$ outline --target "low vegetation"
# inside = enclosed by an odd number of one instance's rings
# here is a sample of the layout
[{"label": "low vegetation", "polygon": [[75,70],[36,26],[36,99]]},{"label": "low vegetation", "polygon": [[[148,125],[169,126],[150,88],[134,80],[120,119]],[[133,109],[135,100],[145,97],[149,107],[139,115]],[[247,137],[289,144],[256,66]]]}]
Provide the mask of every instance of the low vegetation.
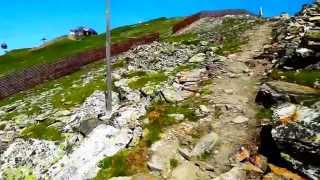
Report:
[{"label": "low vegetation", "polygon": [[146,147],[142,144],[141,144],[131,149],[124,150],[120,152],[119,152],[113,156],[109,157],[107,157],[101,161],[100,162],[98,166],[101,168],[94,180],[103,180],[108,179],[113,177],[126,176],[130,176],[139,173],[146,172],[147,170],[147,166],[146,164],[148,155],[148,151]]},{"label": "low vegetation", "polygon": [[[162,82],[166,81],[168,77],[162,72],[158,72],[146,73],[146,74],[142,72],[136,72],[138,73],[133,76],[138,78],[128,83],[128,86],[132,89],[139,89],[145,86],[146,84],[151,83],[155,85],[160,84]],[[130,76],[132,76],[131,74]],[[142,74],[139,74],[140,73]]]},{"label": "low vegetation", "polygon": [[48,124],[44,123],[41,123],[33,125],[27,127],[21,132],[21,136],[24,138],[30,138],[46,140],[53,141],[60,141],[64,139],[64,138],[60,132],[55,128],[51,127],[48,127]]},{"label": "low vegetation", "polygon": [[310,70],[292,71],[287,71],[277,70],[273,70],[273,71],[271,74],[271,78],[277,80],[285,80],[285,81],[299,84],[313,87],[315,82],[318,81],[320,81],[320,71],[318,70]]},{"label": "low vegetation", "polygon": [[245,18],[225,18],[222,23],[222,24],[216,26],[213,32],[216,32],[219,37],[220,35],[221,42],[217,41],[218,42],[213,43],[213,46],[219,47],[219,48],[216,53],[221,55],[225,55],[234,53],[239,51],[242,44],[246,44],[248,40],[249,39],[242,34],[249,29],[251,29],[261,22],[259,20],[251,21]]},{"label": "low vegetation", "polygon": [[[97,36],[86,37],[79,40],[70,40],[65,36],[57,39],[43,47],[32,49],[23,49],[13,50],[2,56],[0,56],[0,76],[14,72],[31,67],[35,65],[50,63],[55,62],[62,58],[70,56],[93,49],[100,48],[105,46],[105,34],[101,34]],[[136,38],[148,34],[155,32],[159,32],[163,38],[171,34],[171,27],[182,18],[160,18],[154,20],[148,21],[140,24],[136,24],[117,28],[112,30],[112,43],[124,42],[130,38]]]},{"label": "low vegetation", "polygon": [[174,36],[170,36],[163,39],[164,42],[172,43],[176,43],[191,44],[195,44],[199,43],[200,40],[199,40],[197,35],[192,33],[187,33],[189,34],[185,34]]},{"label": "low vegetation", "polygon": [[149,108],[147,116],[149,121],[149,123],[145,125],[145,130],[146,128],[148,133],[147,133],[144,139],[145,143],[149,146],[153,145],[152,144],[160,139],[160,135],[164,128],[172,125],[178,123],[177,119],[171,115],[175,115],[180,114],[184,116],[184,120],[193,121],[197,121],[198,119],[194,111],[194,109],[188,101],[177,104],[172,104],[160,101],[155,103]]},{"label": "low vegetation", "polygon": [[264,119],[271,119],[273,114],[273,111],[271,109],[263,108],[259,108],[256,114],[256,118],[261,120]]}]

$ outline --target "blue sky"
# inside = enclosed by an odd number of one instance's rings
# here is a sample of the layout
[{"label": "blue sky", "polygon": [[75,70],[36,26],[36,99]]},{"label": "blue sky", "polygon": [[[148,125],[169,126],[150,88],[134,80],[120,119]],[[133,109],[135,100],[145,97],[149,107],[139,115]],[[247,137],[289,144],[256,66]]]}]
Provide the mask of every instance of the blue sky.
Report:
[{"label": "blue sky", "polygon": [[[40,44],[40,38],[45,37],[51,39],[68,33],[69,29],[82,25],[91,26],[99,32],[104,32],[105,0],[3,0],[0,4],[0,42],[7,42],[10,49],[32,47]],[[243,8],[256,13],[260,6],[263,6],[266,16],[273,16],[285,11],[293,14],[299,10],[302,4],[313,2],[313,0],[141,0],[137,1],[131,0],[111,0],[111,13],[112,27],[117,27],[123,25],[135,23],[155,18],[164,16],[168,17],[189,15],[197,12],[201,10],[213,10],[231,8]]]}]

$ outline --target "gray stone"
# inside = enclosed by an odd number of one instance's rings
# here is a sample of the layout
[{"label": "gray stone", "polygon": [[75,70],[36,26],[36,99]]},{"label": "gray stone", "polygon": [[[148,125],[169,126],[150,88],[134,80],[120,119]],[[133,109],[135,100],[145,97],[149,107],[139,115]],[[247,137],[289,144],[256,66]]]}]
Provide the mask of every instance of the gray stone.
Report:
[{"label": "gray stone", "polygon": [[246,174],[246,172],[240,168],[239,167],[235,167],[233,168],[229,171],[213,179],[214,180],[245,180],[247,179]]},{"label": "gray stone", "polygon": [[197,174],[198,170],[199,171],[197,167],[192,163],[188,162],[185,163],[180,165],[175,169],[173,170],[172,175],[169,179],[170,180],[200,180],[200,178]]},{"label": "gray stone", "polygon": [[212,132],[208,134],[200,138],[200,139],[193,149],[191,153],[192,156],[200,156],[205,153],[211,151],[216,143],[217,143],[218,139],[218,135],[216,133]]},{"label": "gray stone", "polygon": [[206,56],[204,53],[201,53],[197,54],[190,59],[189,62],[193,63],[197,63],[202,62],[205,60]]},{"label": "gray stone", "polygon": [[[280,151],[287,154],[291,156],[293,160],[298,162],[302,162],[304,164],[297,166],[298,165],[292,167],[295,168],[303,173],[310,172],[306,174],[312,174],[310,169],[316,169],[317,172],[320,172],[320,168],[319,164],[320,160],[320,143],[319,139],[320,135],[320,109],[314,109],[303,106],[292,104],[283,104],[275,109],[273,118],[274,124],[271,133],[273,139]],[[320,178],[319,173],[317,178]]]},{"label": "gray stone", "polygon": [[234,123],[239,124],[244,123],[249,121],[249,118],[248,118],[244,116],[238,116],[231,121]]},{"label": "gray stone", "polygon": [[295,84],[281,81],[272,81],[266,83],[261,86],[256,97],[256,102],[268,108],[274,105],[279,105],[286,102],[290,102],[304,104],[304,103],[309,104],[318,100],[320,96],[320,92],[317,90],[310,87]]}]

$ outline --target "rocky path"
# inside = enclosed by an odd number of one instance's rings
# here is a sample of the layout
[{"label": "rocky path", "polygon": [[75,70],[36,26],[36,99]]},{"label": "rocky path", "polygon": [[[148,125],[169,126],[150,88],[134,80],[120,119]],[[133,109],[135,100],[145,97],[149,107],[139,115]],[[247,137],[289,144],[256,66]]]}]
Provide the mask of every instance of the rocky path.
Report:
[{"label": "rocky path", "polygon": [[[255,63],[255,67],[250,68],[245,64],[251,64],[247,62],[253,61],[254,57],[259,55],[263,50],[263,46],[270,41],[271,33],[271,24],[266,23],[253,30],[248,32],[250,38],[248,44],[244,45],[239,53],[229,55],[225,62],[226,70],[224,74],[214,80],[214,84],[211,88],[212,92],[210,98],[213,103],[213,108],[215,111],[215,118],[212,122],[213,131],[217,133],[220,140],[216,148],[217,153],[215,155],[212,163],[217,174],[224,172],[228,169],[230,169],[230,158],[243,146],[254,151],[256,150],[256,140],[258,136],[257,127],[260,125],[255,116],[256,114],[256,105],[254,101],[257,89],[257,84],[263,75],[264,71],[267,67],[262,65],[262,63]],[[255,62],[259,62],[259,60],[254,60]]]}]

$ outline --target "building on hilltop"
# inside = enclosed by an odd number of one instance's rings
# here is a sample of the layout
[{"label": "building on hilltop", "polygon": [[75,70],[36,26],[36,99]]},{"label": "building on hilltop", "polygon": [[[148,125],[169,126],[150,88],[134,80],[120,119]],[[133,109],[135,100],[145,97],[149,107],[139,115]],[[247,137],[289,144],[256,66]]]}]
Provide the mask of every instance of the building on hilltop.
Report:
[{"label": "building on hilltop", "polygon": [[71,29],[69,33],[69,38],[72,39],[76,39],[89,36],[93,36],[98,34],[94,29],[86,27],[80,26],[82,27],[79,27],[75,29]]}]

